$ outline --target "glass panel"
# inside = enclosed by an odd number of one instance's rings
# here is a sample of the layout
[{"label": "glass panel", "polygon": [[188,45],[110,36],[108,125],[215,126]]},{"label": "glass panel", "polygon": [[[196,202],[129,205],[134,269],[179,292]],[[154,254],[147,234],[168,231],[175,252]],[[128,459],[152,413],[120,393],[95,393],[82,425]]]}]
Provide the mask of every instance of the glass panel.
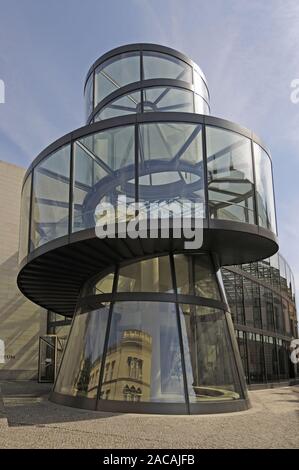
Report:
[{"label": "glass panel", "polygon": [[254,310],[253,305],[252,288],[253,284],[252,281],[244,277],[243,279],[244,299],[245,317],[246,321],[246,325],[249,326],[253,327],[254,325]]},{"label": "glass panel", "polygon": [[287,288],[286,269],[286,265],[285,261],[283,257],[279,255],[279,262],[280,280],[281,289],[286,295],[287,293]]},{"label": "glass panel", "polygon": [[172,79],[182,80],[187,82],[192,83],[192,70],[191,66],[184,62],[176,58],[166,54],[162,53],[147,51],[143,53],[143,79],[167,78]]},{"label": "glass panel", "polygon": [[262,286],[260,286],[261,294],[261,302],[262,316],[263,328],[268,330],[270,331],[274,331],[274,319],[273,302],[272,291],[269,289],[265,288]]},{"label": "glass panel", "polygon": [[207,126],[206,128],[207,140],[207,159],[208,179],[209,201],[210,217],[213,219],[224,219],[249,223],[254,224],[254,189],[251,150],[251,144],[250,140],[237,133],[225,130]]},{"label": "glass panel", "polygon": [[140,113],[141,111],[141,92],[134,92],[136,93],[131,93],[115,100],[110,103],[101,110],[95,117],[95,121],[98,121],[115,117],[129,114]]},{"label": "glass panel", "polygon": [[288,302],[284,299],[282,297],[282,306],[284,321],[284,326],[285,330],[284,333],[288,335],[292,334],[291,333],[291,328],[289,315]]},{"label": "glass panel", "polygon": [[260,383],[265,381],[265,374],[264,363],[263,348],[262,337],[253,333],[248,333],[247,336],[248,353],[249,371],[250,383]]},{"label": "glass panel", "polygon": [[96,399],[103,351],[103,349],[109,310],[109,306],[103,306],[102,308],[81,314],[76,314],[72,327],[55,388],[56,392],[73,396],[81,396]]},{"label": "glass panel", "polygon": [[230,308],[233,320],[238,324],[245,324],[244,302],[243,295],[243,281],[241,276],[232,272],[228,269],[223,268],[221,269],[224,284],[225,292],[227,296],[228,304]]},{"label": "glass panel", "polygon": [[276,332],[278,332],[282,334],[284,334],[285,327],[284,326],[284,321],[282,308],[281,299],[280,295],[276,294],[273,290],[273,302],[274,314],[275,328]]},{"label": "glass panel", "polygon": [[237,331],[237,340],[241,358],[243,367],[245,374],[246,381],[248,382],[248,369],[247,356],[246,337],[246,333],[242,331]]},{"label": "glass panel", "polygon": [[281,340],[277,340],[278,344],[278,350],[279,370],[279,379],[281,380],[288,379],[289,377],[289,363],[288,350],[288,346],[286,342]]},{"label": "glass panel", "polygon": [[194,91],[199,95],[204,98],[208,103],[209,101],[209,96],[208,92],[207,87],[204,81],[198,72],[194,69]]},{"label": "glass panel", "polygon": [[276,348],[275,339],[271,337],[267,336],[264,336],[264,344],[265,366],[267,378],[268,383],[269,382],[273,381],[274,382],[278,380],[278,360]]},{"label": "glass panel", "polygon": [[279,262],[278,255],[277,253],[270,258],[271,274],[272,286],[280,290],[280,281],[279,266]]},{"label": "glass panel", "polygon": [[120,54],[108,60],[99,66],[95,71],[95,106],[108,95],[113,92],[126,85],[140,80],[140,52],[130,52],[128,53]]},{"label": "glass panel", "polygon": [[81,142],[74,142],[74,177],[73,200],[73,232],[95,226],[95,213],[94,192],[96,186],[102,179],[108,175],[108,171],[102,167],[94,157],[93,153]]},{"label": "glass panel", "polygon": [[107,353],[105,363],[103,382],[101,392],[101,399],[137,402],[185,402],[184,393],[181,358],[175,304],[160,302],[118,302],[114,305]]},{"label": "glass panel", "polygon": [[108,166],[107,170],[115,170],[134,163],[134,126],[122,126],[93,134],[83,138],[79,142],[96,160],[101,166],[106,165]]},{"label": "glass panel", "polygon": [[30,208],[31,184],[32,177],[31,173],[29,174],[24,184],[21,197],[20,223],[19,248],[19,264],[26,255],[27,257],[28,251],[29,226]]},{"label": "glass panel", "polygon": [[36,248],[49,241],[68,234],[69,210],[69,186],[70,164],[70,147],[69,145],[62,148],[48,157],[35,167],[34,171],[33,184],[32,216],[31,237],[31,249]]},{"label": "glass panel", "polygon": [[119,270],[117,292],[166,292],[170,293],[173,292],[173,287],[169,261],[169,256],[164,256],[162,257],[149,259],[123,267],[122,266]]},{"label": "glass panel", "polygon": [[92,112],[93,110],[93,73],[92,73],[89,78],[86,84],[85,93],[85,110],[86,120]]},{"label": "glass panel", "polygon": [[177,290],[178,294],[189,295],[197,295],[203,297],[212,298],[217,300],[221,299],[219,288],[217,281],[215,270],[209,256],[205,255],[192,256],[176,255],[174,256]]},{"label": "glass panel", "polygon": [[85,297],[91,295],[107,294],[111,294],[112,293],[114,278],[114,272],[110,272],[110,273],[103,275],[102,273],[100,274],[102,275],[91,278],[84,286],[81,293],[81,297]]},{"label": "glass panel", "polygon": [[144,112],[189,112],[194,113],[193,92],[179,88],[163,87],[154,87],[143,90],[143,100]]},{"label": "glass panel", "polygon": [[259,225],[268,229],[275,233],[276,233],[276,225],[275,210],[271,164],[269,156],[258,144],[254,143],[254,150],[255,170],[256,180],[257,202],[258,215]]},{"label": "glass panel", "polygon": [[[118,221],[124,220],[126,213],[121,207],[122,201],[117,201],[120,196],[126,196],[126,205],[135,201],[135,165],[134,126],[124,126],[97,133],[80,139],[74,146],[75,151],[74,196],[74,220],[73,227],[74,231],[92,227],[98,222],[98,218],[105,217],[101,224],[115,222],[114,215],[110,211],[95,212],[99,203],[110,203],[116,209],[119,202],[118,210],[115,215]],[[118,171],[121,167],[122,171]]]},{"label": "glass panel", "polygon": [[38,371],[38,382],[53,383],[55,379],[56,367],[57,366],[55,362],[56,356],[56,351],[57,345],[56,343],[57,339],[55,336],[45,335],[39,338],[39,348]]},{"label": "glass panel", "polygon": [[141,200],[168,203],[174,200],[178,201],[185,200],[200,202],[204,202],[204,177],[202,155],[202,145],[201,126],[192,124],[180,123],[153,123],[140,126],[140,164],[139,195]]},{"label": "glass panel", "polygon": [[217,309],[193,305],[181,304],[180,311],[182,330],[189,397],[191,402],[217,400],[228,400],[240,398],[240,385],[237,377],[233,353],[225,316],[223,312]]},{"label": "glass panel", "polygon": [[196,94],[194,94],[195,108],[195,113],[209,115],[210,113],[210,108],[207,102],[200,96]]}]

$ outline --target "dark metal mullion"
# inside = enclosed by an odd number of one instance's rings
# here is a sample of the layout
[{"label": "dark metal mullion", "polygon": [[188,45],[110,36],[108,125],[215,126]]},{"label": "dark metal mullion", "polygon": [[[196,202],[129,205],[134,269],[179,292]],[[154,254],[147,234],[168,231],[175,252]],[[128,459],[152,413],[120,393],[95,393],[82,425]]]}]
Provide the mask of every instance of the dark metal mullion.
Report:
[{"label": "dark metal mullion", "polygon": [[203,183],[205,194],[205,217],[208,223],[208,228],[209,226],[210,219],[209,208],[209,197],[208,178],[207,157],[207,153],[206,132],[206,126],[204,123],[202,126],[202,151],[203,159],[204,179]]},{"label": "dark metal mullion", "polygon": [[[266,360],[265,341],[265,336],[264,334],[254,333],[255,342],[255,346],[258,342],[257,340],[256,342],[256,334],[260,334],[258,335],[260,336],[262,341],[260,341],[262,344],[262,352],[263,366],[263,370],[262,370],[264,378],[264,383],[268,383],[268,376]],[[270,337],[267,334],[268,338]],[[267,344],[269,344],[268,342]]]},{"label": "dark metal mullion", "polygon": [[27,250],[26,257],[28,256],[30,252],[31,242],[31,234],[32,224],[32,220],[33,210],[32,212],[33,204],[34,184],[34,179],[35,169],[33,168],[32,172],[31,181],[30,194],[29,213],[28,233]]},{"label": "dark metal mullion", "polygon": [[[141,49],[140,54],[140,80],[142,84],[143,82],[144,77],[143,64],[143,52]],[[142,87],[140,87],[140,93],[141,113],[144,113],[144,91]]]},{"label": "dark metal mullion", "polygon": [[68,227],[68,231],[69,237],[72,232],[73,226],[73,196],[74,176],[74,142],[71,142],[70,149],[70,170],[69,191],[69,216]]},{"label": "dark metal mullion", "polygon": [[135,149],[135,202],[139,202],[139,126],[136,122],[134,131]]},{"label": "dark metal mullion", "polygon": [[190,414],[190,406],[188,388],[187,375],[186,371],[185,356],[182,331],[180,316],[180,312],[178,300],[177,295],[177,289],[175,269],[174,263],[173,254],[170,254],[169,257],[171,274],[173,283],[173,287],[175,295],[175,302],[176,314],[177,324],[179,339],[180,346],[181,360],[183,376],[183,380],[185,399],[188,414]]},{"label": "dark metal mullion", "polygon": [[254,205],[254,212],[255,210],[254,219],[255,223],[258,227],[259,223],[259,219],[258,216],[259,216],[258,212],[257,197],[256,175],[255,168],[255,163],[254,146],[252,138],[251,140],[251,145],[252,167],[253,171],[254,191],[254,195],[253,199]]},{"label": "dark metal mullion", "polygon": [[273,337],[273,341],[275,341],[276,358],[277,362],[277,379],[280,383],[280,367],[279,354],[277,340],[278,338],[277,337]]},{"label": "dark metal mullion", "polygon": [[[93,82],[92,99],[92,115],[95,109],[95,78],[96,74],[95,73],[95,68],[92,73],[93,77]],[[88,117],[87,122],[89,118],[90,117]]]},{"label": "dark metal mullion", "polygon": [[[97,391],[95,409],[97,410],[98,403],[101,399],[101,391],[103,383],[104,371],[109,340],[110,334],[110,330],[112,321],[113,309],[115,301],[111,300],[109,308],[108,319],[106,327],[106,330],[103,350],[101,366],[99,376],[98,386]],[[115,270],[115,272],[112,289],[112,299],[116,291],[118,279],[119,268],[117,267]]]},{"label": "dark metal mullion", "polygon": [[242,330],[238,330],[238,331],[242,331],[243,335],[243,339],[246,353],[246,357],[247,373],[247,384],[250,385],[250,375],[249,358],[249,354],[248,341],[248,337],[247,332]]},{"label": "dark metal mullion", "polygon": [[176,88],[174,87],[168,87],[163,90],[163,91],[153,103],[155,104],[153,105],[157,105],[164,97],[172,88]]}]

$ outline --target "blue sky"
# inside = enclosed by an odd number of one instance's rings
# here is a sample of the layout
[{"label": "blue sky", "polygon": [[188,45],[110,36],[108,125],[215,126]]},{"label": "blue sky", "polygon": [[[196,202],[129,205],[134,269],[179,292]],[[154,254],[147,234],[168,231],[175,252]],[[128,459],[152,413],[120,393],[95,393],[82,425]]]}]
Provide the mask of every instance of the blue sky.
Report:
[{"label": "blue sky", "polygon": [[299,252],[298,248],[299,210],[299,104],[293,104],[290,99],[290,82],[299,76],[299,0],[84,0],[0,0],[0,79],[4,80],[6,88],[6,104],[0,104],[0,159],[26,167],[39,152],[52,141],[69,131],[84,124],[83,81],[90,65],[101,54],[118,45],[134,42],[156,42],[175,48],[190,56],[203,70],[208,80],[211,96],[211,114],[229,119],[252,129],[266,142],[272,153],[280,245],[281,251],[292,266],[299,288]]}]

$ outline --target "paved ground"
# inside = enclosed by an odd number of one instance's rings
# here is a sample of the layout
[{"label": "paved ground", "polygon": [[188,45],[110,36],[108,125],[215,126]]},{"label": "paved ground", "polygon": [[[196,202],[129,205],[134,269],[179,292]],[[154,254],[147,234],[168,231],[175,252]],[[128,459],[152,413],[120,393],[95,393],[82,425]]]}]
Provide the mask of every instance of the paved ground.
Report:
[{"label": "paved ground", "polygon": [[299,448],[299,386],[286,387],[250,392],[252,407],[249,411],[229,414],[197,416],[176,416],[154,415],[116,414],[79,410],[53,404],[47,400],[48,386],[25,382],[24,383],[1,383],[6,419],[0,419],[0,448],[150,448]]}]

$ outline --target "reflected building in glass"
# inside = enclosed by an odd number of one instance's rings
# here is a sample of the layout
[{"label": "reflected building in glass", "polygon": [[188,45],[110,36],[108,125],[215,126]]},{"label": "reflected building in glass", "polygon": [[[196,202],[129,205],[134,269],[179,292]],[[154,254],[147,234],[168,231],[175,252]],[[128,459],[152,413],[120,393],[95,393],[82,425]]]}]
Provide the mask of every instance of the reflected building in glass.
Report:
[{"label": "reflected building in glass", "polygon": [[[278,289],[281,277],[275,266],[275,254],[278,249],[270,152],[254,133],[228,121],[210,116],[209,93],[206,79],[197,65],[184,55],[170,48],[149,44],[133,44],[112,50],[97,60],[89,70],[85,84],[86,126],[71,132],[52,144],[35,159],[25,177],[22,195],[22,215],[18,285],[27,297],[53,313],[73,318],[66,348],[51,398],[58,403],[98,410],[161,413],[208,413],[243,410],[249,407],[246,384],[279,380],[282,373],[289,376],[288,343],[292,335],[296,336],[296,313],[291,327],[289,310],[283,314],[283,301]],[[163,238],[161,225],[157,227],[157,235],[154,239],[147,228],[144,237],[133,238],[119,229],[129,225],[132,217],[117,207],[120,197],[128,203],[143,203],[145,208],[155,203],[166,210],[173,202],[184,208],[185,201],[200,203],[203,209],[203,243],[199,249],[188,250],[184,233],[178,239],[171,224],[167,238]],[[117,208],[116,238],[100,238],[96,236],[97,208],[102,202]],[[254,265],[259,270],[263,264],[272,284],[270,289],[265,282],[256,284],[254,274],[248,272]],[[193,213],[189,223],[194,229],[197,215]]]}]

